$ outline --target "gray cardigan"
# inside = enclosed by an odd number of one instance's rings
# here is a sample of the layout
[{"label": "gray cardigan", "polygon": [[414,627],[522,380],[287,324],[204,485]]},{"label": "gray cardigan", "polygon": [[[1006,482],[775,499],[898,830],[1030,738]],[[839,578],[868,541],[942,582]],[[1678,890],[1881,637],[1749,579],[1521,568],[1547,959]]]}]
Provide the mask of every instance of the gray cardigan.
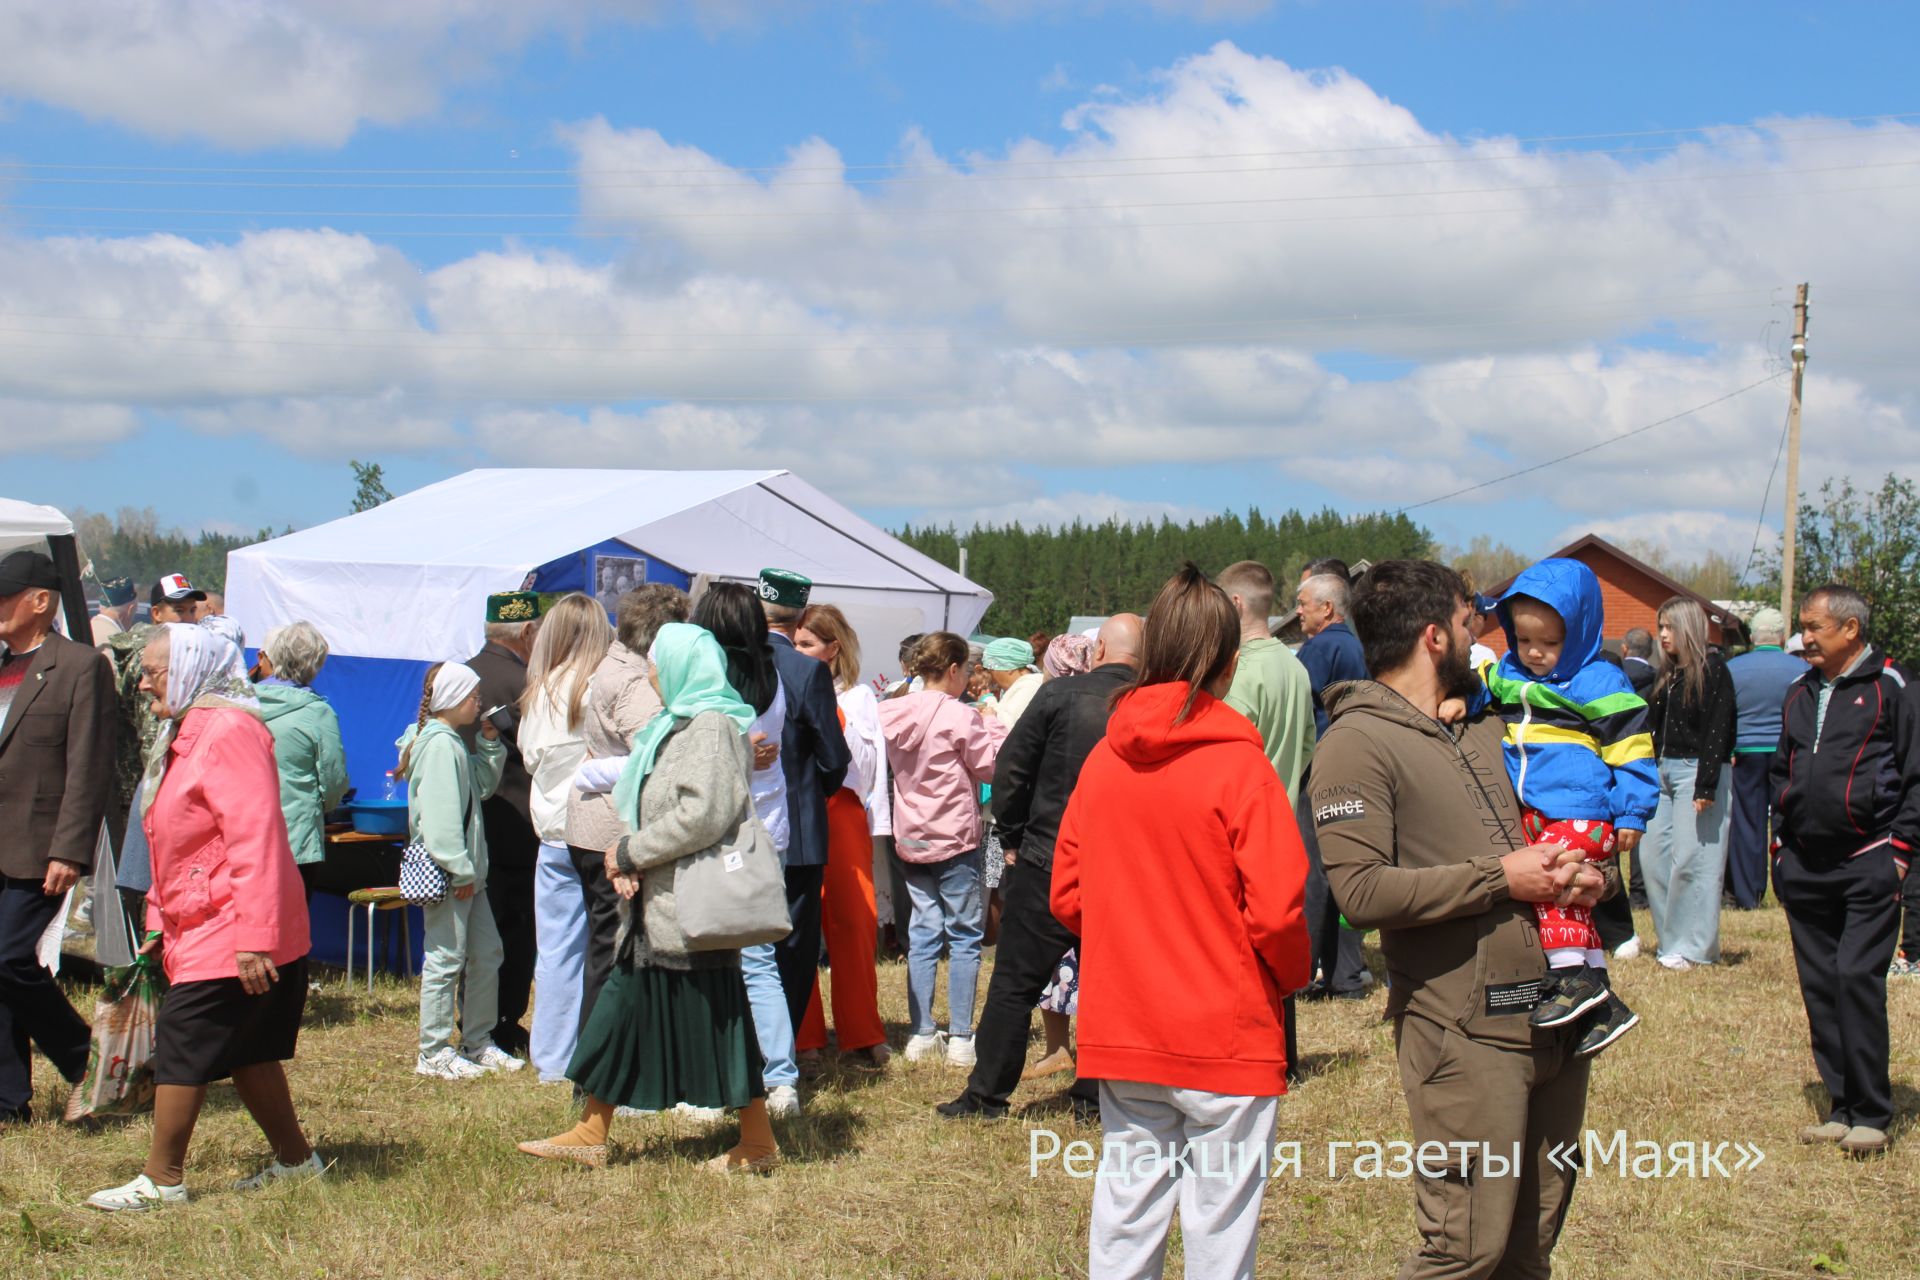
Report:
[{"label": "gray cardigan", "polygon": [[[626,756],[630,751],[633,737],[661,708],[661,701],[649,682],[647,661],[616,640],[592,675],[583,712],[582,731],[589,759]],[[602,853],[624,834],[627,827],[615,810],[610,792],[585,794],[571,789],[568,798],[567,841],[573,846]]]},{"label": "gray cardigan", "polygon": [[674,899],[674,862],[715,847],[772,857],[770,839],[754,812],[749,785],[753,751],[746,737],[727,716],[712,711],[680,722],[659,748],[654,767],[641,790],[639,830],[620,838],[615,861],[624,872],[643,876],[639,899],[644,927],[635,929],[630,901],[622,900],[615,955],[639,966],[678,969],[737,967],[738,950],[688,952]]}]

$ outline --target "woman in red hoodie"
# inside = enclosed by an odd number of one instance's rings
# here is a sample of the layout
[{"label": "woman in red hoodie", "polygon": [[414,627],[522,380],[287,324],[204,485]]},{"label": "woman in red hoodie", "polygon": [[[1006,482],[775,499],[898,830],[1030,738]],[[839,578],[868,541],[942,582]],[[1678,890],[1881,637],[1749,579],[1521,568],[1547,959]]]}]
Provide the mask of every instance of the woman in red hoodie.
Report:
[{"label": "woman in red hoodie", "polygon": [[1257,1223],[1286,1068],[1282,1000],[1309,981],[1309,945],[1303,910],[1307,863],[1289,800],[1252,723],[1222,702],[1236,667],[1240,625],[1229,597],[1190,563],[1163,587],[1146,619],[1143,663],[1134,684],[1117,699],[1105,738],[1088,757],[1064,817],[1055,853],[1051,899],[1054,915],[1080,938],[1080,1073],[1101,1079],[1101,1125],[1116,1163],[1104,1168],[1095,1188],[1088,1273],[1101,1277],[1159,1276],[1176,1204],[1181,1215],[1188,1276],[1252,1276]]}]

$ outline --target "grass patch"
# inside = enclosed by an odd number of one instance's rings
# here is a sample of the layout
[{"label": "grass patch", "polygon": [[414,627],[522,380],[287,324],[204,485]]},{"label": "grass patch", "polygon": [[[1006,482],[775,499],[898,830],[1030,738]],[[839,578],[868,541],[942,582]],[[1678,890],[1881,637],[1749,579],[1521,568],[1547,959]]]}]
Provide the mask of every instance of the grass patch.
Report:
[{"label": "grass patch", "polygon": [[[227,1086],[214,1087],[188,1160],[192,1205],[145,1215],[98,1215],[80,1203],[89,1192],[128,1180],[142,1165],[151,1129],[146,1117],[110,1123],[90,1133],[41,1122],[0,1136],[0,1274],[10,1277],[593,1277],[1000,1277],[1083,1276],[1091,1186],[1052,1169],[1028,1178],[1029,1127],[1098,1140],[1055,1104],[1062,1076],[1021,1088],[1013,1122],[952,1124],[930,1110],[962,1088],[962,1071],[898,1059],[884,1076],[836,1067],[806,1088],[807,1116],[777,1127],[788,1162],[773,1178],[722,1182],[696,1166],[731,1143],[730,1124],[711,1132],[670,1119],[616,1121],[614,1165],[601,1173],[540,1163],[515,1153],[513,1141],[558,1131],[573,1120],[569,1089],[520,1075],[457,1086],[413,1076],[417,1006],[411,985],[382,981],[371,996],[330,976],[312,1000],[291,1082],[305,1123],[335,1170],[326,1182],[243,1195],[227,1188],[265,1160],[264,1144]],[[1605,1175],[1582,1180],[1557,1257],[1556,1275],[1578,1280],[1635,1275],[1720,1278],[1920,1275],[1912,1196],[1919,1185],[1920,982],[1892,986],[1893,1072],[1902,1117],[1889,1155],[1862,1163],[1794,1141],[1820,1102],[1783,917],[1768,910],[1724,917],[1726,965],[1677,976],[1644,959],[1617,966],[1618,984],[1644,1021],[1596,1064],[1587,1124],[1636,1139],[1750,1142],[1766,1151],[1762,1165],[1730,1179],[1641,1181]],[[1301,1040],[1313,1076],[1280,1106],[1280,1138],[1307,1144],[1304,1175],[1273,1182],[1263,1212],[1261,1274],[1337,1278],[1389,1276],[1415,1242],[1411,1188],[1403,1181],[1325,1176],[1327,1142],[1408,1137],[1391,1042],[1375,1000],[1304,1006]],[[896,1045],[904,1041],[904,968],[885,964],[879,986]],[[57,1110],[53,1071],[41,1061],[41,1112]]]}]

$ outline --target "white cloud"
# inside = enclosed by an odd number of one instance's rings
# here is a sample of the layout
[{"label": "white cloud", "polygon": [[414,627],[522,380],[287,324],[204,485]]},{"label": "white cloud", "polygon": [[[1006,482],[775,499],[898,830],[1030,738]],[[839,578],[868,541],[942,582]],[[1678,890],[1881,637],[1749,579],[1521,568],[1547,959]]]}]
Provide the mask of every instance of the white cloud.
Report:
[{"label": "white cloud", "polygon": [[1779,540],[1774,531],[1756,527],[1755,512],[1743,518],[1725,512],[1702,510],[1650,511],[1622,518],[1602,519],[1566,526],[1553,543],[1559,547],[1591,532],[1620,545],[1639,540],[1670,550],[1682,558],[1696,559],[1708,549],[1726,555],[1744,566],[1755,549],[1763,556],[1777,547]]},{"label": "white cloud", "polygon": [[83,456],[101,447],[127,440],[140,428],[137,414],[127,406],[89,402],[68,402],[0,397],[0,457],[9,454],[48,453]]},{"label": "white cloud", "polygon": [[[780,171],[750,172],[650,131],[584,120],[562,132],[580,158],[583,208],[633,233],[632,251],[599,257],[511,244],[424,271],[401,251],[354,234],[275,230],[213,245],[173,237],[0,239],[1,329],[0,397],[174,409],[201,431],[255,431],[314,455],[459,448],[510,463],[793,467],[857,504],[1022,520],[1114,510],[1153,516],[1166,504],[1117,504],[1094,472],[1115,466],[1221,464],[1325,489],[1355,508],[1412,503],[1595,444],[1767,376],[1784,346],[1785,283],[1816,281],[1803,483],[1834,474],[1920,474],[1920,372],[1904,349],[1912,301],[1883,283],[1920,277],[1920,241],[1897,232],[1920,216],[1920,198],[1890,166],[1920,159],[1920,128],[1806,120],[1726,130],[1668,152],[1549,154],[1502,139],[1463,141],[1436,134],[1371,87],[1340,71],[1304,72],[1224,44],[1165,69],[1146,93],[1094,96],[1068,114],[1065,145],[1023,141],[994,156],[943,156],[923,134],[906,135],[892,184],[865,183],[827,139],[798,139]],[[1773,385],[1442,509],[1484,513],[1519,492],[1553,492],[1570,524],[1616,521],[1692,539],[1732,535],[1675,513],[1716,514],[1748,529],[1777,441],[1785,391]],[[1050,495],[1019,466],[1072,469],[1078,491]]]},{"label": "white cloud", "polygon": [[119,0],[113,4],[46,0],[12,0],[0,8],[0,94],[44,102],[165,139],[197,137],[240,148],[287,144],[339,146],[364,125],[390,125],[430,114],[449,88],[488,75],[498,58],[545,31],[581,33],[597,23],[650,23],[682,17],[706,28],[738,25],[801,6],[779,0],[450,0]]}]

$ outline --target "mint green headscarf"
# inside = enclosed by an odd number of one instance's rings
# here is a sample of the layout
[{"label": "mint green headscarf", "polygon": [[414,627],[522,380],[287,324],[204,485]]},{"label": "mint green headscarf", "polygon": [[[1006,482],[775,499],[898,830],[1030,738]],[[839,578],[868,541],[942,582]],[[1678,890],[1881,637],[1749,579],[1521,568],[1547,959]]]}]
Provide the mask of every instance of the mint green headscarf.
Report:
[{"label": "mint green headscarf", "polygon": [[638,828],[638,800],[645,779],[655,766],[658,751],[677,723],[714,710],[728,717],[744,735],[758,717],[729,684],[725,654],[710,632],[687,623],[669,623],[661,628],[648,655],[657,679],[664,708],[635,734],[630,755],[613,792],[616,811],[630,827]]}]

